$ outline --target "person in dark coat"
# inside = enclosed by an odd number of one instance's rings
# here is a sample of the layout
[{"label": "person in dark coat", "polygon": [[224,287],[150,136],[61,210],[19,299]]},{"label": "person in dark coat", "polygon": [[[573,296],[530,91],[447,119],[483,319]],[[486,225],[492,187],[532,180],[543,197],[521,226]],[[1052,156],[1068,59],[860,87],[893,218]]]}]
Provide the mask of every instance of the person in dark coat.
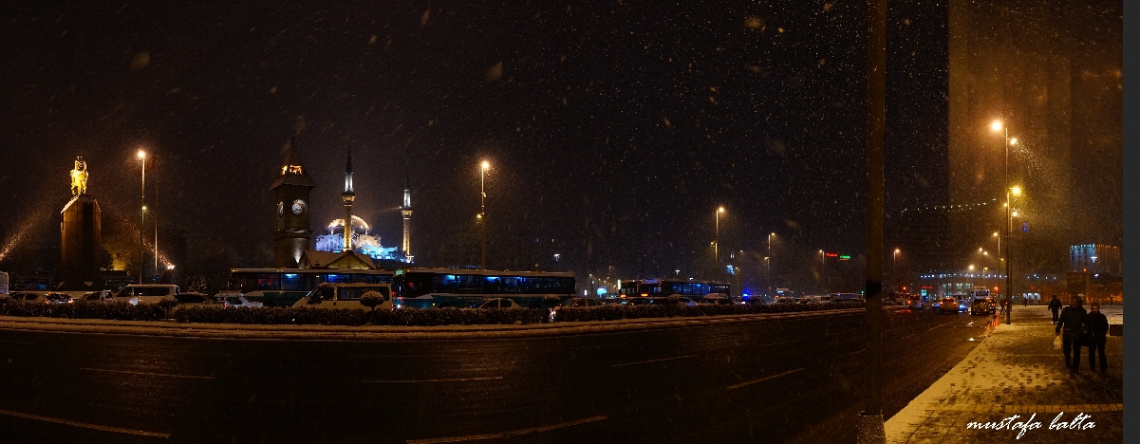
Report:
[{"label": "person in dark coat", "polygon": [[1085,324],[1089,337],[1090,343],[1088,344],[1089,362],[1090,368],[1095,371],[1097,367],[1094,355],[1099,354],[1100,373],[1107,373],[1107,360],[1105,354],[1105,349],[1106,339],[1109,327],[1107,318],[1099,309],[1099,304],[1094,302],[1090,305],[1091,310],[1086,316]]},{"label": "person in dark coat", "polygon": [[1056,324],[1058,321],[1058,311],[1062,308],[1062,304],[1055,294],[1054,294],[1048,305],[1049,310],[1052,312],[1053,324]]},{"label": "person in dark coat", "polygon": [[1061,311],[1058,322],[1055,328],[1055,333],[1062,336],[1062,347],[1065,359],[1066,365],[1071,371],[1075,371],[1079,370],[1081,340],[1084,329],[1084,323],[1087,312],[1081,305],[1082,301],[1078,296],[1072,297],[1070,306]]}]

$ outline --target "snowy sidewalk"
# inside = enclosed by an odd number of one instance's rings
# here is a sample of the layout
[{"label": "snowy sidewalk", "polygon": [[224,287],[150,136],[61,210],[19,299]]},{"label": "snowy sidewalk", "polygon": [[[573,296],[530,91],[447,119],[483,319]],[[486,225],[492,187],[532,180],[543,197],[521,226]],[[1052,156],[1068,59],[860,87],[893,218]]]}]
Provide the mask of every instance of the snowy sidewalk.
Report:
[{"label": "snowy sidewalk", "polygon": [[[1106,345],[1109,370],[1105,376],[1089,370],[1087,348],[1082,348],[1080,372],[1071,373],[1065,368],[1063,354],[1052,346],[1055,335],[1050,313],[1045,306],[1016,307],[1013,311],[1012,325],[996,325],[987,338],[950,371],[886,422],[887,443],[1049,442],[1121,442],[1123,438],[1123,346],[1121,336],[1110,336]],[[1123,324],[1123,306],[1101,307],[1112,324]],[[978,318],[973,322],[987,322],[993,318]]]}]

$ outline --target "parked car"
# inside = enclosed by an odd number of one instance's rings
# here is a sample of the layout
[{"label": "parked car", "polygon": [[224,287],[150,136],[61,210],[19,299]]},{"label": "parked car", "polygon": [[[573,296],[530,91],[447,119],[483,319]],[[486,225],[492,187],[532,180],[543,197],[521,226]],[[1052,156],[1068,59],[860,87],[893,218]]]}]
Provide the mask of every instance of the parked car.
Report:
[{"label": "parked car", "polygon": [[177,285],[169,284],[129,284],[115,294],[115,301],[124,301],[133,305],[146,304],[156,304],[165,299],[174,300],[174,296],[181,293],[180,289]]},{"label": "parked car", "polygon": [[197,306],[214,305],[214,300],[205,294],[197,292],[183,292],[173,295],[173,297],[177,302],[176,308],[184,308],[192,306]]},{"label": "parked car", "polygon": [[567,299],[560,304],[561,307],[594,307],[601,306],[602,302],[599,300],[594,298],[572,297]]},{"label": "parked car", "polygon": [[730,305],[733,303],[730,298],[723,295],[716,295],[710,294],[702,297],[698,302],[700,304]]},{"label": "parked car", "polygon": [[221,304],[227,308],[261,308],[264,304],[264,297],[246,296],[240,293],[220,293],[214,296],[215,302]]},{"label": "parked car", "polygon": [[907,299],[906,304],[907,308],[918,310],[922,310],[924,306],[924,302],[921,295],[910,295]]},{"label": "parked car", "polygon": [[938,311],[940,313],[959,313],[959,304],[958,300],[951,296],[947,296],[940,299]]},{"label": "parked car", "polygon": [[977,297],[973,299],[970,308],[970,315],[996,315],[997,307],[996,303],[992,297]]},{"label": "parked car", "polygon": [[108,302],[113,301],[113,294],[111,290],[99,290],[85,293],[77,299],[80,301],[91,302]]},{"label": "parked car", "polygon": [[469,308],[520,308],[520,305],[511,299],[499,298],[489,298],[474,304]]},{"label": "parked car", "polygon": [[74,300],[71,296],[64,293],[56,293],[52,292],[45,295],[45,302],[49,304],[57,304],[61,305],[66,304],[73,304]]},{"label": "parked car", "polygon": [[10,294],[10,299],[14,301],[19,301],[28,304],[64,304],[73,303],[73,299],[69,295],[62,293],[47,291],[18,291]]},{"label": "parked car", "polygon": [[373,295],[381,299],[374,309],[392,309],[391,285],[384,283],[322,283],[296,302],[293,307],[307,307],[329,309],[337,308],[346,309],[370,309],[361,303],[362,296]]},{"label": "parked car", "polygon": [[9,299],[13,301],[33,303],[39,301],[37,302],[42,302],[42,292],[26,291],[17,291],[9,293]]},{"label": "parked car", "polygon": [[[831,296],[833,296],[833,300],[838,301],[860,301],[863,299],[863,295],[859,293],[846,293],[840,292],[838,293],[830,293]],[[901,300],[900,303],[905,303],[905,300]]]}]

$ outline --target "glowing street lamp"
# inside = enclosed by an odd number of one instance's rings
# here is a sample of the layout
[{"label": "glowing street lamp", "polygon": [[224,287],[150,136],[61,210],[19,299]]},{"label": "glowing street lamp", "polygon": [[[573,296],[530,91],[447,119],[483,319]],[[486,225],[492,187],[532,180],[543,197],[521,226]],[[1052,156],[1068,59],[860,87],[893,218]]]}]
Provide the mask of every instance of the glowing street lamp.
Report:
[{"label": "glowing street lamp", "polygon": [[[772,254],[772,237],[777,234],[771,231],[768,236],[768,257],[774,257]],[[767,277],[768,281],[768,287],[771,292],[772,289],[771,279],[770,272],[770,266]]]},{"label": "glowing street lamp", "polygon": [[823,292],[827,294],[826,277],[826,255],[824,250],[821,249],[818,251],[821,257],[821,262],[823,269],[822,275],[823,285]]},{"label": "glowing street lamp", "polygon": [[484,160],[481,164],[480,169],[481,201],[480,212],[478,216],[481,229],[481,268],[486,268],[486,235],[485,200],[486,195],[485,190],[485,174],[490,167],[489,161]]},{"label": "glowing street lamp", "polygon": [[[1009,148],[1011,144],[1011,140],[1008,133],[1008,126],[1003,124],[1002,120],[995,120],[991,125],[991,129],[996,132],[1001,131],[1003,135],[1004,149],[1003,174],[1003,186],[1006,191],[1005,207],[1007,214],[1005,228],[1006,248],[1007,250],[1004,255],[1006,259],[1006,275],[1007,279],[1005,300],[1007,308],[1005,311],[1006,323],[1011,324],[1011,311],[1008,307],[1012,307],[1012,297],[1013,293],[1011,267],[1012,260],[1009,242],[1012,220],[1010,204],[1010,195],[1012,190],[1016,189],[1016,194],[1020,194],[1020,188],[1016,187],[1011,188],[1009,185],[1008,166],[1009,154]],[[1013,139],[1014,144],[1017,139]]]},{"label": "glowing street lamp", "polygon": [[714,213],[715,222],[714,245],[714,267],[716,279],[719,281],[720,276],[719,261],[719,256],[718,252],[719,246],[719,215],[725,212],[725,208],[721,205]]},{"label": "glowing street lamp", "polygon": [[138,278],[138,284],[143,282],[145,249],[145,236],[142,231],[145,221],[146,208],[145,199],[145,181],[146,159],[147,153],[140,148],[137,152],[137,157],[140,161],[141,169],[140,204],[140,223],[139,227],[140,235],[140,253],[139,264],[140,270]]},{"label": "glowing street lamp", "polygon": [[897,270],[897,258],[900,252],[901,252],[900,248],[896,247],[893,252],[892,261],[892,280],[895,282],[893,283],[896,287],[898,285]]}]

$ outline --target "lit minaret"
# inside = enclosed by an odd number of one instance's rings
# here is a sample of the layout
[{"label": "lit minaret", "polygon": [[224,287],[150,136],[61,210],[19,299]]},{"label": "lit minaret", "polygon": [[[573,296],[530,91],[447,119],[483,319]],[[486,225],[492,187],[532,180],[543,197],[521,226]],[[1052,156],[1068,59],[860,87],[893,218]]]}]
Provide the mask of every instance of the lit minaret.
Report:
[{"label": "lit minaret", "polygon": [[351,159],[351,148],[349,150],[345,176],[345,189],[341,196],[345,207],[345,213],[343,235],[344,233],[343,251],[347,252],[351,250],[352,223],[352,205],[355,197],[353,187],[353,177]]},{"label": "lit minaret", "polygon": [[401,212],[403,219],[403,239],[402,248],[407,261],[411,263],[412,257],[410,250],[410,218],[412,214],[412,209],[410,193],[409,181],[406,177],[406,184],[403,197],[403,204],[401,208]]}]

